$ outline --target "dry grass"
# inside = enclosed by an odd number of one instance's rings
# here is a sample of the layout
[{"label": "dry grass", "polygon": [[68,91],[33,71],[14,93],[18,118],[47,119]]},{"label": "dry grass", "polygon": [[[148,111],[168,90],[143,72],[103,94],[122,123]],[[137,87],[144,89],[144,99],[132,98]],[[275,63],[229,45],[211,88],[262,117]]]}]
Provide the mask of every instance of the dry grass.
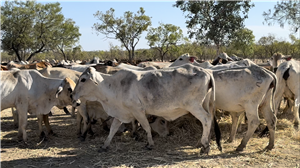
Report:
[{"label": "dry grass", "polygon": [[201,137],[202,127],[199,121],[191,116],[186,116],[170,123],[170,129],[171,135],[165,138],[154,135],[155,148],[151,151],[144,149],[147,141],[145,131],[142,129],[137,130],[141,138],[136,141],[130,137],[128,132],[117,135],[113,138],[109,151],[105,153],[98,153],[98,149],[103,143],[108,134],[97,124],[92,128],[96,133],[95,139],[87,138],[85,142],[79,142],[76,136],[76,121],[68,115],[64,115],[63,111],[54,108],[54,116],[49,117],[53,129],[58,136],[49,136],[48,140],[38,145],[37,123],[35,118],[29,118],[27,130],[30,142],[27,147],[16,141],[17,134],[17,130],[13,128],[13,121],[11,115],[10,110],[1,111],[1,167],[82,167],[86,168],[97,167],[157,167],[161,168],[176,167],[282,167],[300,167],[300,137],[299,132],[295,131],[292,125],[291,118],[291,114],[279,114],[276,135],[276,140],[275,149],[271,151],[263,151],[268,143],[268,138],[258,138],[256,134],[251,138],[245,151],[238,153],[234,150],[239,144],[245,133],[247,126],[242,123],[242,131],[237,133],[236,142],[229,144],[224,142],[229,137],[230,125],[231,121],[230,116],[223,114],[218,115],[222,136],[223,153],[219,152],[215,141],[212,141],[210,154],[206,156],[199,155],[200,149],[196,146]]}]

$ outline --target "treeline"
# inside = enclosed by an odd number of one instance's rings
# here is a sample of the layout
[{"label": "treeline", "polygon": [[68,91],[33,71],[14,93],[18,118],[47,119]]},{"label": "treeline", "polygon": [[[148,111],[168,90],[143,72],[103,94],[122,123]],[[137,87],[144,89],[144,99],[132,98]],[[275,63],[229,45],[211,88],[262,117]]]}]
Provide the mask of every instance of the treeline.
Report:
[{"label": "treeline", "polygon": [[[291,34],[290,41],[283,41],[278,39],[273,35],[263,37],[251,47],[247,53],[243,52],[239,47],[234,45],[230,45],[226,47],[222,47],[220,51],[226,52],[229,56],[234,55],[244,58],[255,59],[260,59],[265,60],[270,58],[274,53],[279,52],[285,55],[292,55],[296,59],[300,59],[300,40]],[[216,46],[207,46],[199,44],[193,42],[171,47],[170,51],[165,55],[165,60],[172,60],[177,58],[181,55],[185,53],[189,53],[190,55],[195,56],[200,60],[213,60],[216,56]],[[128,59],[127,51],[118,46],[111,45],[109,51],[81,51],[77,48],[66,50],[66,56],[68,60],[88,60],[97,57],[104,60],[120,59]],[[135,52],[136,57],[134,58],[137,60],[143,60],[150,59],[160,61],[161,58],[158,50],[149,48],[151,49],[137,49]],[[43,60],[48,59],[63,60],[64,56],[58,52],[46,52],[44,53],[40,53],[35,56],[35,60]],[[10,55],[6,52],[1,52],[2,61],[6,62],[13,60],[17,60],[17,58]]]}]

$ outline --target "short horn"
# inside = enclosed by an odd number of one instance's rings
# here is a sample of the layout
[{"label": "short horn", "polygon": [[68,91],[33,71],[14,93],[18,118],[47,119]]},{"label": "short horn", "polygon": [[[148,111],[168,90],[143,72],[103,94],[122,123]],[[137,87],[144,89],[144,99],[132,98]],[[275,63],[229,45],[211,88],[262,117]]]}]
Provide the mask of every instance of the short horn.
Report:
[{"label": "short horn", "polygon": [[63,87],[61,86],[60,85],[56,92],[56,98],[58,98],[59,94],[63,91]]}]

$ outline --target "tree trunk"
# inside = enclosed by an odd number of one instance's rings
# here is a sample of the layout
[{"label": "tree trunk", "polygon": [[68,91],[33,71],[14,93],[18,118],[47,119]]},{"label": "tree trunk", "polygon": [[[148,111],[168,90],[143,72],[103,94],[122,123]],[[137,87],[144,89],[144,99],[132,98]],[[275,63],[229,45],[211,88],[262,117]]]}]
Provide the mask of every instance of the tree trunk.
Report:
[{"label": "tree trunk", "polygon": [[132,51],[131,52],[132,56],[132,60],[135,60],[135,54],[134,50],[135,52],[135,47],[132,47]]},{"label": "tree trunk", "polygon": [[164,55],[162,50],[160,50],[161,61],[163,62],[164,58]]},{"label": "tree trunk", "polygon": [[219,48],[220,50],[220,45],[218,44],[216,44],[217,49],[217,53],[216,53],[218,57],[219,55],[219,51],[220,53]]},{"label": "tree trunk", "polygon": [[127,48],[128,54],[129,62],[132,63],[132,59],[130,50],[128,49]]},{"label": "tree trunk", "polygon": [[22,61],[22,59],[19,53],[18,48],[17,50],[14,46],[14,44],[12,44],[12,48],[14,51],[19,61]]}]

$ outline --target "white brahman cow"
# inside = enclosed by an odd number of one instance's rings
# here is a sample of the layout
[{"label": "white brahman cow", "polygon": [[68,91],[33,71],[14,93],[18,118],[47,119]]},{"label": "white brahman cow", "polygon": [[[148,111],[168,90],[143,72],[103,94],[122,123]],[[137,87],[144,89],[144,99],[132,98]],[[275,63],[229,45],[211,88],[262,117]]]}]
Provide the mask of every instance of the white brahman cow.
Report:
[{"label": "white brahman cow", "polygon": [[[210,148],[209,144],[210,140],[210,132],[212,124],[215,118],[209,105],[209,101],[213,107],[214,93],[214,80],[211,73],[207,70],[191,65],[184,65],[184,66],[176,68],[147,71],[121,70],[113,75],[109,75],[98,72],[93,68],[88,68],[81,76],[78,81],[74,91],[73,98],[75,100],[82,98],[92,101],[100,101],[105,111],[114,118],[109,135],[100,151],[105,151],[109,145],[112,139],[119,127],[122,123],[128,123],[136,120],[140,123],[147,133],[148,143],[146,147],[150,150],[154,144],[151,133],[151,128],[146,116],[148,114],[162,117],[168,120],[173,120],[190,112],[203,124],[203,132],[201,140],[202,146],[201,153],[208,153]],[[221,151],[220,138],[220,132],[216,131],[217,143]],[[204,103],[205,99],[209,100],[208,103]],[[215,128],[219,128],[215,121]]]},{"label": "white brahman cow", "polygon": [[53,106],[64,106],[72,104],[71,93],[75,87],[75,83],[69,78],[63,79],[59,79],[47,78],[41,75],[38,71],[34,70],[20,70],[18,71],[12,71],[0,72],[1,80],[1,110],[14,107],[17,109],[19,118],[19,124],[18,135],[19,139],[23,137],[24,142],[27,142],[27,135],[26,131],[27,119],[27,113],[37,114],[39,125],[39,131],[41,138],[45,135],[42,129],[42,121],[44,120],[46,126],[49,134],[54,133],[53,132],[49,125],[48,117],[43,116],[48,114]]},{"label": "white brahman cow", "polygon": [[[228,142],[234,141],[238,124],[237,124],[239,115],[245,111],[248,119],[248,129],[246,134],[241,143],[236,150],[241,151],[245,148],[247,143],[257,127],[259,123],[258,108],[263,112],[267,124],[270,129],[269,145],[266,148],[270,150],[274,147],[275,133],[275,129],[277,118],[273,112],[275,103],[272,99],[274,96],[277,85],[277,79],[274,73],[259,66],[247,59],[223,65],[207,66],[209,63],[198,63],[192,58],[187,55],[183,55],[176,60],[172,65],[181,65],[190,62],[194,62],[193,64],[197,66],[204,66],[205,68],[213,70],[213,74],[216,86],[216,108],[230,112],[233,120],[231,132]],[[275,87],[275,89],[271,88]]]},{"label": "white brahman cow", "polygon": [[282,63],[278,66],[277,72],[276,70],[276,75],[278,79],[278,87],[279,87],[278,91],[275,96],[276,107],[279,107],[282,97],[288,97],[286,98],[291,99],[295,102],[293,102],[294,110],[293,108],[294,120],[294,124],[296,128],[298,128],[300,123],[299,117],[300,93],[300,62],[293,59],[290,60]]}]

